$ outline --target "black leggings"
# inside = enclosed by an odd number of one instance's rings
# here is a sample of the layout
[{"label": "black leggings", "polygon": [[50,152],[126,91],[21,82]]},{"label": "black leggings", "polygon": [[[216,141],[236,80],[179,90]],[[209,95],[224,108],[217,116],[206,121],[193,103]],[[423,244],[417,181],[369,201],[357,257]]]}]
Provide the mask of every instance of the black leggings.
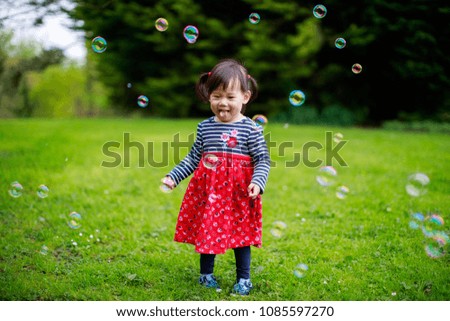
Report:
[{"label": "black leggings", "polygon": [[[251,253],[250,246],[245,246],[247,247],[242,247],[233,249],[234,251],[236,262],[236,271],[237,281],[241,278],[248,279],[250,278],[250,271]],[[214,270],[214,266],[215,254],[200,254],[200,274],[212,274]]]}]

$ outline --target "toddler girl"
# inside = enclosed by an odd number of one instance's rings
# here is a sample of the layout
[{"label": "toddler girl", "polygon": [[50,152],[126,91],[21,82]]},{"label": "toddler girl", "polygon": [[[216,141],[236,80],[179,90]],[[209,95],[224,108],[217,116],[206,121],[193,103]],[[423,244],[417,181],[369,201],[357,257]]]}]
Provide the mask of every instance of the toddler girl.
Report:
[{"label": "toddler girl", "polygon": [[200,273],[199,284],[221,291],[213,272],[216,254],[223,254],[230,248],[234,250],[236,262],[236,283],[233,288],[234,293],[248,295],[252,287],[250,276],[251,245],[260,247],[262,232],[262,208],[261,195],[264,190],[270,168],[270,159],[266,143],[262,133],[262,129],[249,118],[243,115],[246,105],[257,97],[257,81],[249,75],[245,67],[234,59],[221,60],[210,72],[202,73],[196,85],[196,94],[203,102],[209,102],[213,116],[199,123],[197,129],[196,139],[189,153],[162,181],[166,185],[172,189],[193,173],[184,196],[178,218],[174,241],[193,244],[200,255]]}]

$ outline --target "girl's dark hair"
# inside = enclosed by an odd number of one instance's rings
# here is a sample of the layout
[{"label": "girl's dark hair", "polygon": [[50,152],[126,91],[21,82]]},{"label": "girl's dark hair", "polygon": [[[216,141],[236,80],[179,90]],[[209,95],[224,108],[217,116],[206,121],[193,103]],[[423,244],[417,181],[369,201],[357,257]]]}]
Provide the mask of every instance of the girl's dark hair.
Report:
[{"label": "girl's dark hair", "polygon": [[[243,92],[250,91],[251,95],[250,99],[247,104],[253,101],[258,96],[258,88],[256,80],[251,76],[248,73],[247,69],[239,61],[232,59],[224,59],[214,66],[212,70],[209,72],[202,73],[195,87],[196,93],[199,99],[204,102],[208,102],[211,94],[215,90],[220,87],[226,89],[233,80],[238,80],[240,84],[241,89]],[[242,114],[245,110],[246,104],[243,107]]]}]

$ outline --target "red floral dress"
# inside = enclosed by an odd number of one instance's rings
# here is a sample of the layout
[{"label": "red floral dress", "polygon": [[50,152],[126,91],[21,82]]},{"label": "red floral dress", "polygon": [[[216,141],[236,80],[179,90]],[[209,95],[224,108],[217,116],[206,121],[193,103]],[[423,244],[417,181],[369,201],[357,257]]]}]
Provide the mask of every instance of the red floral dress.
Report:
[{"label": "red floral dress", "polygon": [[[180,210],[176,227],[175,241],[194,244],[197,252],[208,254],[222,254],[228,249],[253,245],[257,247],[261,247],[262,225],[262,204],[260,195],[255,199],[251,199],[248,195],[247,188],[251,181],[253,173],[253,168],[250,156],[236,154],[216,152],[217,153],[204,153],[198,167],[188,185]],[[234,144],[234,140],[230,139],[231,144]]]}]

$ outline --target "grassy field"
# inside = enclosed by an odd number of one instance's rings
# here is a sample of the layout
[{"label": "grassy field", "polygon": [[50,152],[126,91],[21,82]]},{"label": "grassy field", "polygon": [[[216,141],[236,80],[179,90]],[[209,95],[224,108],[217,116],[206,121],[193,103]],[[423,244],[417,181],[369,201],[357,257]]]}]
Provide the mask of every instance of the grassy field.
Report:
[{"label": "grassy field", "polygon": [[[450,140],[448,135],[351,128],[335,128],[269,124],[265,129],[272,143],[271,156],[274,163],[263,199],[264,207],[263,248],[252,248],[252,278],[255,288],[249,298],[229,296],[235,277],[233,251],[217,257],[216,274],[223,289],[220,294],[197,286],[199,259],[192,246],[172,242],[178,211],[188,180],[171,193],[161,193],[158,182],[173,166],[177,156],[169,144],[168,154],[162,148],[179,137],[183,143],[193,133],[199,120],[115,119],[62,120],[0,120],[0,299],[5,300],[250,300],[300,300],[304,301],[343,300],[450,300],[450,272],[448,244],[444,255],[438,258],[430,258],[423,249],[429,240],[420,230],[409,227],[412,213],[438,213],[446,222],[441,228],[449,235],[450,207]],[[333,164],[337,171],[336,184],[328,188],[320,186],[316,181],[318,169],[301,164],[286,166],[308,141],[326,145],[326,132],[341,132],[347,142],[338,152],[348,166]],[[426,194],[415,198],[407,194],[405,188],[408,175],[417,172],[425,173],[430,179]],[[132,141],[143,143],[145,155],[139,160],[137,147],[131,147],[130,164],[125,166],[124,134]],[[9,196],[10,183],[17,181],[24,187],[22,195],[16,198]],[[308,160],[326,159],[325,149],[313,148]],[[342,199],[336,198],[335,189],[339,184],[349,187],[348,197]],[[78,212],[81,216],[76,229],[69,226],[71,212]],[[35,192],[42,183],[49,188],[48,197],[39,198]],[[300,263],[309,267],[302,277],[295,276],[294,271]],[[285,228],[272,235],[271,230],[277,221],[285,222]],[[122,163],[116,167],[104,167],[113,162],[119,155]],[[105,155],[103,150],[108,142],[113,142],[108,150],[116,154]],[[189,149],[184,147],[179,152],[182,157]]]}]

